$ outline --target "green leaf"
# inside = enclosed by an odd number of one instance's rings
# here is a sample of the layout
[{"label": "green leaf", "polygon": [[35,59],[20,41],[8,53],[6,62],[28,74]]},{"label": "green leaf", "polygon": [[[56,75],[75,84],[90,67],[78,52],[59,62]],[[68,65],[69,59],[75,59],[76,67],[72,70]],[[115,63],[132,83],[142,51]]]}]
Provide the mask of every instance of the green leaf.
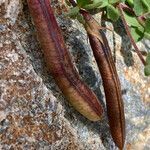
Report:
[{"label": "green leaf", "polygon": [[131,15],[130,13],[124,12],[125,19],[127,23],[131,30],[131,33],[133,37],[136,42],[141,40],[143,38],[144,34],[144,28],[138,21],[135,16]]},{"label": "green leaf", "polygon": [[147,4],[148,4],[149,10],[150,12],[150,0],[146,0]]},{"label": "green leaf", "polygon": [[112,5],[108,4],[110,5],[107,5],[107,17],[113,21],[114,21],[118,20],[119,16],[119,12],[118,9],[117,9]]},{"label": "green leaf", "polygon": [[120,2],[124,3],[126,0],[120,0]]},{"label": "green leaf", "polygon": [[77,0],[77,3],[79,7],[82,7],[89,4],[92,4],[94,2],[91,0]]},{"label": "green leaf", "polygon": [[124,15],[127,22],[129,26],[137,27],[141,29],[139,30],[144,30],[144,29],[140,23],[138,21],[135,16],[131,15],[130,13],[124,12]]},{"label": "green leaf", "polygon": [[134,0],[134,10],[137,16],[139,16],[145,13],[150,11],[150,4],[149,0]]},{"label": "green leaf", "polygon": [[[107,6],[108,4],[109,6],[108,0],[102,0],[102,6],[101,4],[100,8],[103,8]],[[94,2],[98,2],[100,0],[94,0]]]},{"label": "green leaf", "polygon": [[134,0],[126,0],[126,1],[130,7],[134,7]]},{"label": "green leaf", "polygon": [[146,19],[145,25],[145,29],[149,34],[150,32],[150,17]]},{"label": "green leaf", "polygon": [[100,7],[102,5],[102,1],[101,1],[97,3],[90,4],[83,6],[84,9],[89,10]]},{"label": "green leaf", "polygon": [[125,14],[125,18],[129,26],[140,27],[141,27],[140,23],[137,21],[136,17],[131,15],[128,13],[123,13]]},{"label": "green leaf", "polygon": [[150,39],[150,34],[146,32],[144,32],[144,38],[149,39]]},{"label": "green leaf", "polygon": [[150,65],[150,51],[147,55],[146,60],[146,64],[149,65]]},{"label": "green leaf", "polygon": [[93,4],[101,2],[103,3],[104,0],[93,0]]},{"label": "green leaf", "polygon": [[131,31],[130,29],[131,33],[131,34],[135,41],[136,42],[140,41],[143,37],[144,33],[140,31],[137,27],[131,27]]},{"label": "green leaf", "polygon": [[146,65],[144,69],[144,72],[145,76],[150,76],[150,65]]},{"label": "green leaf", "polygon": [[121,0],[109,0],[109,4],[114,4],[120,1]]}]

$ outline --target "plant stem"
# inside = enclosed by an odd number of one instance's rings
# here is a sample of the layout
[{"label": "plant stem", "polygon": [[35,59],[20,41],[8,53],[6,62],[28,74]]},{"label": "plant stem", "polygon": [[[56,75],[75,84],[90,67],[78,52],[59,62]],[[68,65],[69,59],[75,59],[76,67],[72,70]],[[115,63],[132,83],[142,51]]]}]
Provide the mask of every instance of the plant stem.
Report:
[{"label": "plant stem", "polygon": [[142,55],[142,54],[138,48],[131,34],[128,26],[123,13],[122,4],[118,4],[118,6],[117,6],[121,14],[121,18],[125,27],[126,32],[131,42],[134,47],[136,52],[140,59],[144,66],[145,64],[146,66],[146,63]]},{"label": "plant stem", "polygon": [[145,18],[142,14],[142,16],[137,17],[138,22],[143,26],[145,25]]},{"label": "plant stem", "polygon": [[146,18],[145,17],[147,14],[148,13],[144,14],[140,15],[142,16],[137,16],[132,8],[131,8],[127,5],[123,3],[118,4],[121,5],[121,8],[126,11],[127,11],[133,15],[136,16],[137,19],[139,23],[143,26],[144,26],[144,23]]},{"label": "plant stem", "polygon": [[132,9],[127,5],[123,3],[121,3],[117,5],[121,5],[121,8],[124,10],[126,10],[131,13],[135,15],[135,12],[132,10],[134,9]]}]

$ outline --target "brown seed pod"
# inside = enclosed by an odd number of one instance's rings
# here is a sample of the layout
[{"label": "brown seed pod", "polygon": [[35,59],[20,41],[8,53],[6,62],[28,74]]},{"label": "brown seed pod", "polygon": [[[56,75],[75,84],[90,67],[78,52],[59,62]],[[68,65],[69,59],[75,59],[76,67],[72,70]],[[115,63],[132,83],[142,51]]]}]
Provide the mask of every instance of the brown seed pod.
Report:
[{"label": "brown seed pod", "polygon": [[101,76],[102,77],[103,85],[105,93],[107,107],[107,111],[110,128],[113,139],[117,146],[121,149],[123,149],[124,144],[125,140],[125,122],[124,109],[121,91],[121,87],[120,83],[115,66],[111,52],[108,42],[105,35],[101,29],[100,31],[100,27],[98,23],[87,12],[81,10],[81,12],[87,24],[85,26],[93,52],[95,58],[98,65]]},{"label": "brown seed pod", "polygon": [[51,7],[50,5],[50,1],[48,0],[28,0],[28,5],[35,25],[44,54],[48,69],[49,69],[57,84],[63,93],[64,95],[68,100],[75,108],[77,110],[83,115],[90,120],[95,121],[100,120],[103,110],[96,96],[80,78],[78,73],[73,64],[69,53],[65,45],[64,40],[59,27],[57,23]]}]

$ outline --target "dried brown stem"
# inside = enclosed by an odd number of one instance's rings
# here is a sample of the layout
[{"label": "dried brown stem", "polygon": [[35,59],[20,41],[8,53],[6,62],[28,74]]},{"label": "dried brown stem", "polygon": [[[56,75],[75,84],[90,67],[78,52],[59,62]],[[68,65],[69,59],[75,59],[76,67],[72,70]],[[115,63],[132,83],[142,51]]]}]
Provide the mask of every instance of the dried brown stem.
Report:
[{"label": "dried brown stem", "polygon": [[146,65],[145,59],[144,59],[142,54],[138,48],[129,30],[129,28],[125,19],[123,12],[122,5],[120,4],[117,6],[121,14],[121,18],[123,22],[126,32],[131,42],[134,47],[136,52],[140,59],[144,66],[145,65]]}]

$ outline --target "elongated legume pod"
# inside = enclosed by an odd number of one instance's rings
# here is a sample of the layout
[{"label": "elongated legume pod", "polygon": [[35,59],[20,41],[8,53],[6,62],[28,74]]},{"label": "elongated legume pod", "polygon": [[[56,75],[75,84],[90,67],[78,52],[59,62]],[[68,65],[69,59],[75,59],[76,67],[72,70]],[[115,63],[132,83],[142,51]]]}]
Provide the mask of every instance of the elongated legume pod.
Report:
[{"label": "elongated legume pod", "polygon": [[46,60],[47,66],[54,78],[57,84],[63,93],[64,95],[75,108],[77,110],[83,115],[90,120],[95,121],[100,120],[103,111],[98,99],[95,95],[88,87],[80,78],[78,73],[75,68],[71,60],[71,59],[70,55],[66,47],[59,27],[57,23],[51,7],[50,5],[50,1],[48,0],[28,0],[28,4],[37,32],[39,36],[39,40],[41,44],[44,54],[44,56]]},{"label": "elongated legume pod", "polygon": [[121,149],[123,149],[125,138],[125,122],[124,109],[121,91],[121,87],[120,83],[115,66],[111,52],[108,42],[105,35],[101,29],[100,31],[100,27],[98,23],[88,14],[90,13],[81,10],[82,15],[83,15],[86,22],[87,23],[86,28],[89,39],[94,55],[95,58],[99,68],[103,82],[103,85],[105,93],[107,107],[107,111],[109,122],[111,133],[115,143]]}]

